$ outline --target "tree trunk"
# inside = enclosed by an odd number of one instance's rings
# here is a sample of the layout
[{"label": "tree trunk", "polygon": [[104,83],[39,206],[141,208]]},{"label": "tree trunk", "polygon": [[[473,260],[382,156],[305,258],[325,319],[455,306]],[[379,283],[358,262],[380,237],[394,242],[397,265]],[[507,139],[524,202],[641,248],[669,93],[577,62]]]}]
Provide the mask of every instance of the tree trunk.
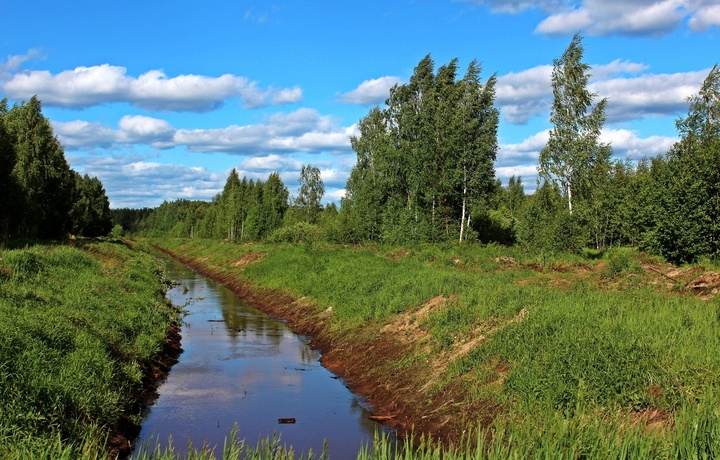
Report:
[{"label": "tree trunk", "polygon": [[462,243],[464,234],[464,228],[466,211],[467,189],[467,175],[466,168],[464,165],[463,169],[464,173],[463,182],[463,192],[462,207],[461,226],[460,231],[459,242]]}]

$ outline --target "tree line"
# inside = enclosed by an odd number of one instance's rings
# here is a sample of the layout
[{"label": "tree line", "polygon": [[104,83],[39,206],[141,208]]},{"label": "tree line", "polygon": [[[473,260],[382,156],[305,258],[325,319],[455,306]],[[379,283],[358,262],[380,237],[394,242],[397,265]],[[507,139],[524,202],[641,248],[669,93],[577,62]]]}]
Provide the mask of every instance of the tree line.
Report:
[{"label": "tree line", "polygon": [[590,67],[584,62],[582,38],[577,34],[562,55],[553,60],[551,125],[548,143],[540,152],[538,166],[540,178],[532,195],[526,195],[521,177],[512,177],[504,188],[495,175],[499,111],[495,106],[495,75],[481,81],[481,66],[474,60],[460,77],[457,58],[436,69],[430,54],[420,61],[408,83],[394,85],[384,105],[373,108],[358,122],[359,134],[350,140],[357,157],[339,207],[320,204],[325,190],[318,167],[303,164],[298,196],[292,198],[277,171],[265,180],[242,178],[232,170],[222,191],[211,202],[184,200],[166,202],[154,209],[110,211],[100,180],[72,172],[37,98],[9,109],[5,100],[0,106],[0,228],[4,238],[59,238],[68,233],[89,236],[106,234],[114,222],[128,231],[145,235],[220,238],[235,241],[294,241],[318,239],[341,243],[376,242],[398,244],[477,241],[516,244],[545,251],[576,250],[586,247],[635,246],[679,263],[720,255],[720,69],[715,64],[697,94],[689,98],[689,114],[676,120],[679,140],[667,153],[637,162],[614,159],[612,146],[600,142],[607,101],[589,91]]},{"label": "tree line", "polygon": [[499,111],[495,106],[495,75],[482,82],[480,65],[474,60],[460,79],[456,59],[436,69],[429,54],[420,61],[408,83],[395,85],[383,107],[374,107],[358,124],[360,134],[350,139],[358,159],[350,175],[339,211],[334,205],[323,208],[317,196],[308,199],[307,183],[323,184],[316,167],[311,176],[303,166],[300,197],[291,201],[276,172],[265,183],[238,179],[233,171],[223,192],[210,203],[186,202],[165,203],[145,223],[145,230],[237,240],[322,238],[337,243],[380,242],[394,244],[477,241],[516,244],[542,251],[576,250],[621,245],[638,247],[677,263],[696,261],[704,257],[716,258],[720,253],[720,69],[714,65],[696,96],[690,97],[688,115],[677,120],[679,141],[665,154],[635,162],[613,158],[612,146],[600,142],[607,102],[588,90],[590,66],[583,62],[584,49],[581,36],[575,35],[564,53],[553,61],[550,139],[539,155],[539,180],[532,195],[525,195],[522,177],[512,177],[504,188],[495,175]]},{"label": "tree line", "polygon": [[[278,172],[271,173],[266,181],[240,178],[236,168],[230,173],[222,192],[217,194],[210,202],[198,200],[186,200],[166,201],[150,213],[138,216],[138,223],[132,223],[139,235],[152,236],[215,238],[226,239],[230,241],[256,241],[270,238],[289,239],[293,240],[307,238],[309,233],[314,235],[320,232],[318,225],[323,214],[337,213],[334,206],[322,206],[321,201],[324,194],[324,185],[317,167],[310,165],[303,165],[301,170],[299,195],[294,199],[290,199],[289,192]],[[121,210],[125,215],[132,215],[132,210]]]},{"label": "tree line", "polygon": [[54,134],[49,121],[42,113],[40,101],[34,96],[29,102],[14,105],[9,109],[7,99],[0,100],[0,236],[5,244],[11,239],[60,239],[69,234],[91,237],[105,235],[110,231],[112,224],[108,199],[102,184],[99,179],[78,173],[70,168],[65,158],[63,148]]}]

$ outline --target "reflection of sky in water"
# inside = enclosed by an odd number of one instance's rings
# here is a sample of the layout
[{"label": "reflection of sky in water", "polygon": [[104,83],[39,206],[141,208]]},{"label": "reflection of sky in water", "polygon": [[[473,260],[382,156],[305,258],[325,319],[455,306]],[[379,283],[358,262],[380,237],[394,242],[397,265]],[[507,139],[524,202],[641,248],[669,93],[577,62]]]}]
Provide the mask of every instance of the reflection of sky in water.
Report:
[{"label": "reflection of sky in water", "polygon": [[[296,452],[305,452],[311,447],[315,453],[321,452],[324,438],[329,440],[331,458],[354,458],[361,444],[370,442],[375,430],[382,428],[367,419],[368,415],[354,396],[319,363],[320,355],[284,325],[251,308],[228,290],[200,276],[178,263],[168,262],[168,276],[183,283],[169,292],[168,297],[178,306],[190,301],[182,330],[183,353],[164,384],[159,389],[160,397],[151,408],[144,422],[138,445],[144,444],[153,436],[165,443],[171,434],[175,448],[185,449],[188,437],[192,437],[194,445],[200,446],[205,440],[221,449],[223,440],[234,423],[238,423],[241,437],[253,446],[260,439],[280,432],[283,444],[292,445]],[[278,418],[296,418],[296,425],[278,425]]]}]

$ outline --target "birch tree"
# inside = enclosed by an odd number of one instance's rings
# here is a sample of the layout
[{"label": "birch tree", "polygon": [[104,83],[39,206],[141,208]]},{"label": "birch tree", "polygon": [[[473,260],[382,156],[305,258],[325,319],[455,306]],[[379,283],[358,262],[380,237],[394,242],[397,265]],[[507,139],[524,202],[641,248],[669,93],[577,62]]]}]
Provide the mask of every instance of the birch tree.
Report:
[{"label": "birch tree", "polygon": [[608,161],[611,153],[609,146],[599,143],[599,136],[605,120],[605,109],[607,100],[603,99],[593,106],[593,99],[597,96],[587,89],[590,73],[590,66],[582,61],[584,50],[581,37],[576,34],[563,55],[553,61],[552,84],[554,98],[550,119],[553,125],[547,145],[540,153],[540,174],[544,179],[557,181],[566,195],[570,214],[573,214],[573,194],[579,195],[592,189],[593,172],[598,164]]}]

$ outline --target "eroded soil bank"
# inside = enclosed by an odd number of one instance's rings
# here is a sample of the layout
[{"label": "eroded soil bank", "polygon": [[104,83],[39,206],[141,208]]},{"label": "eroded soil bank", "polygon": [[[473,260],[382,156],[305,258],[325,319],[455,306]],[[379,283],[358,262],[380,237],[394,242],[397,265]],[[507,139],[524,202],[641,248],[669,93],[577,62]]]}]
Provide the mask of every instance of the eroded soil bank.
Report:
[{"label": "eroded soil bank", "polygon": [[[468,421],[487,422],[492,419],[493,406],[459,407],[461,386],[430,397],[433,373],[429,370],[433,364],[422,362],[408,363],[399,369],[398,364],[405,356],[412,355],[414,347],[422,346],[422,341],[407,324],[376,324],[350,330],[341,330],[332,326],[332,311],[321,310],[304,299],[296,299],[283,292],[265,289],[235,274],[228,274],[197,259],[187,257],[162,247],[155,246],[160,250],[223,285],[254,307],[287,323],[293,331],[307,337],[310,345],[322,353],[321,363],[344,381],[349,389],[366,400],[371,406],[374,419],[395,430],[399,437],[424,434],[447,441],[458,441]],[[442,296],[433,302],[443,303]],[[424,309],[432,309],[433,305],[429,303]]]}]

